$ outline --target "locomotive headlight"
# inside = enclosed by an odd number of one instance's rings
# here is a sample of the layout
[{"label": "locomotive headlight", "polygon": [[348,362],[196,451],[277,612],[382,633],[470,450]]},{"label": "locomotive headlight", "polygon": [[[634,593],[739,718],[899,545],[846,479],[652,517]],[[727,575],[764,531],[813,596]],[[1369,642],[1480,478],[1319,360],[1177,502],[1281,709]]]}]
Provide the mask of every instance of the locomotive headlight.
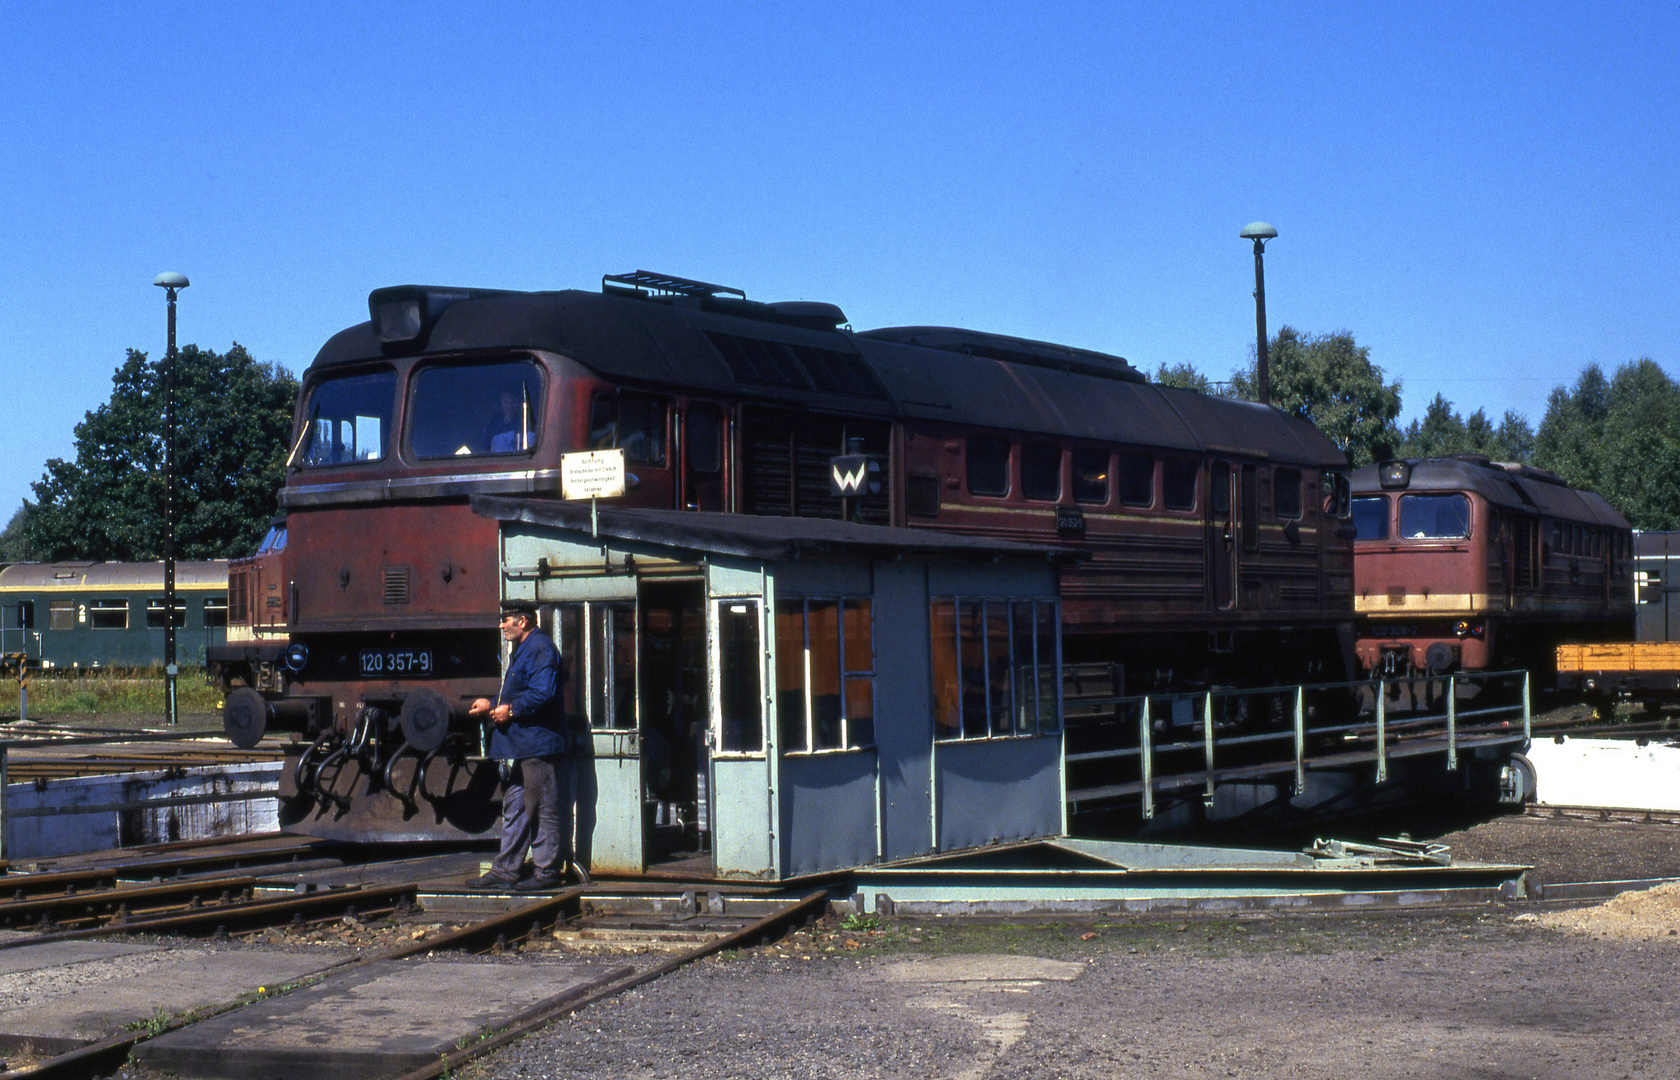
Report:
[{"label": "locomotive headlight", "polygon": [[1400,460],[1381,462],[1378,471],[1380,486],[1385,489],[1394,488],[1403,488],[1408,486],[1411,472],[1411,465],[1406,461]]},{"label": "locomotive headlight", "polygon": [[1471,632],[1471,626],[1468,621],[1460,620],[1454,626],[1454,634],[1460,638],[1468,636]]},{"label": "locomotive headlight", "polygon": [[287,668],[295,672],[301,671],[308,661],[309,651],[306,645],[301,642],[295,642],[289,645],[284,655],[285,664]]}]

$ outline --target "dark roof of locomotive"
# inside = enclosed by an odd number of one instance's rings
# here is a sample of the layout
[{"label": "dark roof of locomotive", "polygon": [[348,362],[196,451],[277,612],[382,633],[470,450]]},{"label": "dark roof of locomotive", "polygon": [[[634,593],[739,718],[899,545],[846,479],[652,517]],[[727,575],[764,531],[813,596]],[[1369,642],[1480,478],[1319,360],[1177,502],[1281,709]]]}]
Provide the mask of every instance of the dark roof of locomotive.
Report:
[{"label": "dark roof of locomotive", "polygon": [[[1085,549],[1019,544],[935,530],[857,524],[833,519],[765,516],[602,506],[598,510],[599,535],[617,540],[654,544],[681,550],[735,556],[773,562],[794,560],[804,552],[838,554],[990,559],[998,555],[1072,561],[1087,558]],[[586,503],[475,495],[470,502],[477,515],[501,521],[514,521],[588,534],[591,528],[591,511]]]},{"label": "dark roof of locomotive", "polygon": [[1405,459],[1411,467],[1410,483],[1403,489],[1384,489],[1379,482],[1377,464],[1355,469],[1350,480],[1354,494],[1375,494],[1389,490],[1410,492],[1463,491],[1479,494],[1491,503],[1521,511],[1535,512],[1559,519],[1623,529],[1630,528],[1626,519],[1598,494],[1570,486],[1554,474],[1525,465],[1491,462],[1487,458],[1471,457]]},{"label": "dark roof of locomotive", "polygon": [[[1345,465],[1343,452],[1310,424],[1258,404],[1154,385],[1122,359],[1091,351],[949,328],[911,327],[856,333],[814,326],[778,306],[695,297],[638,297],[615,292],[480,292],[459,290],[409,346],[383,344],[372,321],[340,331],[320,351],[309,371],[403,355],[527,349],[562,354],[607,378],[634,385],[748,396],[831,411],[956,422],[984,427],[1198,452],[1223,450],[1308,465]],[[375,296],[427,289],[404,286],[376,291]]]}]

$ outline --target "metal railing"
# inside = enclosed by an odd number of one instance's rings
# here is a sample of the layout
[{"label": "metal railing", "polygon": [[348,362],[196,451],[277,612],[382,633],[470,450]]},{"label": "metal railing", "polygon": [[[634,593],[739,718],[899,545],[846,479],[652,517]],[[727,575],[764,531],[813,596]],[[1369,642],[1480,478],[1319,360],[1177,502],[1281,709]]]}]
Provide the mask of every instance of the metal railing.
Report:
[{"label": "metal railing", "polygon": [[[1493,744],[1528,744],[1532,731],[1530,673],[1518,670],[1197,692],[1070,700],[1069,739],[1107,725],[1125,744],[1065,752],[1064,767],[1109,763],[1135,765],[1137,779],[1080,788],[1069,785],[1068,801],[1077,804],[1138,795],[1145,820],[1154,817],[1157,789],[1204,784],[1203,800],[1211,802],[1219,781],[1292,772],[1294,793],[1303,793],[1308,766],[1322,763],[1343,766],[1369,760],[1377,784],[1388,781],[1390,757],[1438,751],[1444,755],[1446,771],[1458,770],[1460,750]],[[1487,689],[1521,681],[1517,700],[1468,709],[1459,706],[1460,689],[1475,685]],[[1371,703],[1344,722],[1314,723],[1312,702],[1338,698]],[[1164,771],[1162,757],[1175,758],[1181,765],[1194,755],[1197,765]],[[1396,713],[1388,702],[1391,696],[1410,700],[1415,707]],[[1327,747],[1317,759],[1308,753],[1309,739]],[[1112,715],[1073,715],[1073,710],[1112,710]],[[1269,730],[1253,730],[1265,722],[1254,717],[1272,720]],[[1220,736],[1222,723],[1236,733]],[[1160,741],[1164,719],[1168,741]]]}]

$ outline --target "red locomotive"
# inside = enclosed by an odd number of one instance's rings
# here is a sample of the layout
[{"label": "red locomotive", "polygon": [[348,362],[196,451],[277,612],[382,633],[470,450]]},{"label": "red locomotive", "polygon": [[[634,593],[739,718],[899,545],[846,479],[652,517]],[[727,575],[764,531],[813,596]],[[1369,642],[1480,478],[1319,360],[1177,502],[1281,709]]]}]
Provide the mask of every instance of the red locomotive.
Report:
[{"label": "red locomotive", "polygon": [[[403,286],[371,293],[370,320],[333,336],[304,375],[282,500],[289,537],[279,558],[288,635],[230,660],[227,724],[235,739],[252,740],[272,723],[310,733],[315,741],[291,775],[299,797],[319,803],[376,796],[399,756],[420,757],[418,790],[459,833],[488,826],[463,808],[486,801],[457,761],[476,745],[465,704],[495,692],[499,680],[497,523],[473,513],[468,498],[481,493],[557,499],[562,453],[621,447],[631,476],[626,505],[716,513],[829,517],[1087,549],[1092,557],[1062,574],[1066,660],[1109,664],[1118,693],[1347,678],[1353,665],[1352,550],[1345,455],[1312,426],[1256,404],[1153,385],[1120,357],[967,330],[921,327],[852,332],[832,304],[750,302],[737,290],[641,272],[604,278],[602,290],[523,293]],[[831,493],[833,460],[869,460],[880,482],[847,499]]]},{"label": "red locomotive", "polygon": [[1354,471],[1352,512],[1355,529],[1355,605],[1359,626],[1358,655],[1364,669],[1392,677],[1457,670],[1552,669],[1555,645],[1568,640],[1629,640],[1633,629],[1631,535],[1628,523],[1600,495],[1568,486],[1556,475],[1529,466],[1495,463],[1479,455],[1385,462]]}]

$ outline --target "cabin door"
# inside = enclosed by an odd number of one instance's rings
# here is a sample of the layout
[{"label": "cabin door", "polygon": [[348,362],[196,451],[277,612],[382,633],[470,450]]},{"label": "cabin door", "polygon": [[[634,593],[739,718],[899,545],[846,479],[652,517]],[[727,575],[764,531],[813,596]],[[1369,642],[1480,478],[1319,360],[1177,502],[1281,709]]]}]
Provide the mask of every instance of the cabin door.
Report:
[{"label": "cabin door", "polygon": [[1236,473],[1229,461],[1216,460],[1209,463],[1206,532],[1211,601],[1215,610],[1230,610],[1235,606],[1238,559],[1237,555],[1238,527],[1235,511],[1237,501],[1234,488]]},{"label": "cabin door", "polygon": [[706,737],[709,718],[706,627],[703,582],[644,582],[640,591],[639,676],[641,703],[640,719],[643,792],[644,851],[648,864],[694,861],[696,872],[710,872],[710,801]]}]

